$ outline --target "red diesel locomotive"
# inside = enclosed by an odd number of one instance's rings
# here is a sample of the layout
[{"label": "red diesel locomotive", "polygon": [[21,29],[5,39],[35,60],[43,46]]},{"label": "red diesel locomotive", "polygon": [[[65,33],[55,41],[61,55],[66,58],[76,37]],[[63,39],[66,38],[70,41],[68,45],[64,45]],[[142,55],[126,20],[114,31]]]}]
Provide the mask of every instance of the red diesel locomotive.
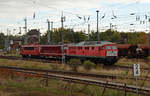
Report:
[{"label": "red diesel locomotive", "polygon": [[22,56],[25,57],[35,57],[56,58],[61,59],[63,55],[66,61],[70,60],[68,59],[76,58],[80,59],[82,61],[89,60],[93,62],[98,63],[111,64],[111,65],[118,61],[118,49],[116,44],[106,41],[85,41],[75,44],[61,45],[26,45],[22,46],[21,51]]}]

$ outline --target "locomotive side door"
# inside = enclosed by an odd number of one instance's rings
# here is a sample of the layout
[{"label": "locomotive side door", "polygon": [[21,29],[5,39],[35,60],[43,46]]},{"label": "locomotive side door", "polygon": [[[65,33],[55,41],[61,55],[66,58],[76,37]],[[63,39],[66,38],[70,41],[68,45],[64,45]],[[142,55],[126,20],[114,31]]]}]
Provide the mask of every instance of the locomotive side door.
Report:
[{"label": "locomotive side door", "polygon": [[101,56],[105,56],[105,52],[106,46],[103,46],[99,47],[100,52],[99,50],[100,53],[98,54]]},{"label": "locomotive side door", "polygon": [[100,52],[99,47],[95,47],[95,56],[100,56]]}]

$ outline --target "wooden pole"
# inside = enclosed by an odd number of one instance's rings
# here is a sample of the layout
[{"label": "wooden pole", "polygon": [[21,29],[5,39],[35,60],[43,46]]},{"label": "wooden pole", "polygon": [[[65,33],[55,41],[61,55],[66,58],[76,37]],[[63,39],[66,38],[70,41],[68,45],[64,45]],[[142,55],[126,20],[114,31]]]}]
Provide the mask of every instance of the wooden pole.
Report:
[{"label": "wooden pole", "polygon": [[[46,87],[48,87],[48,76],[46,76]],[[48,75],[48,72],[46,72],[46,75]]]},{"label": "wooden pole", "polygon": [[106,83],[104,87],[104,89],[102,93],[102,96],[104,96],[105,90],[106,92],[106,87],[108,83],[108,81],[106,81]]},{"label": "wooden pole", "polygon": [[125,96],[127,96],[126,87],[126,82],[124,85]]}]

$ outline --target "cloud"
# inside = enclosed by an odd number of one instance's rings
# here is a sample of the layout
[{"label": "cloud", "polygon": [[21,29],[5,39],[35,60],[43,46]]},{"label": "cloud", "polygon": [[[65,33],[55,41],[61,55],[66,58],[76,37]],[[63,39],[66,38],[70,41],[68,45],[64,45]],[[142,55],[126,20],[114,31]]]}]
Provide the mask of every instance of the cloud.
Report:
[{"label": "cloud", "polygon": [[[29,23],[29,24],[33,24],[31,22],[35,20],[31,20],[35,11],[36,15],[36,19],[38,19],[41,18],[35,22],[39,22],[41,21],[46,22],[46,19],[49,18],[56,22],[60,22],[60,20],[61,12],[64,11],[64,15],[68,18],[66,19],[70,21],[75,19],[76,20],[78,19],[76,15],[74,14],[78,14],[82,16],[86,15],[86,16],[90,15],[95,16],[96,13],[95,10],[100,9],[101,11],[111,10],[110,12],[112,16],[112,7],[109,7],[109,5],[114,4],[122,5],[125,4],[136,3],[136,1],[138,1],[140,3],[150,3],[150,0],[4,0],[0,0],[0,14],[1,12],[0,19],[1,23],[4,23],[6,27],[6,25],[11,25],[15,24],[19,21],[22,20],[22,23],[21,23],[23,26],[23,20],[25,17],[29,18]],[[108,12],[107,16],[109,14]],[[19,26],[19,24],[16,25]],[[104,14],[100,14],[102,15]],[[72,15],[73,14],[75,15]],[[95,17],[94,18],[95,20]]]},{"label": "cloud", "polygon": [[77,14],[90,14],[92,13],[88,10],[93,8],[98,9],[99,9],[103,7],[103,2],[108,3],[132,3],[137,1],[140,2],[150,2],[149,0],[99,0],[101,1],[97,0],[0,0],[0,11],[1,13],[0,17],[1,19],[18,18],[16,19],[21,18],[28,17],[33,15],[34,11],[37,12],[53,12],[57,12],[57,13],[65,10],[66,11],[71,12]]},{"label": "cloud", "polygon": [[53,18],[54,21],[58,21],[60,18],[62,10],[63,12],[64,10],[64,14],[70,16],[70,18],[72,14],[88,15],[92,13],[86,9],[89,9],[94,7],[99,7],[98,2],[97,0],[0,0],[0,14],[1,12],[0,19],[1,23],[5,23],[6,26],[6,22],[9,25],[15,23],[16,23],[20,20],[22,20],[27,17],[31,19],[34,13],[35,12],[36,12],[36,16],[42,18],[44,17],[44,19],[49,18]]},{"label": "cloud", "polygon": [[[77,14],[77,13],[81,14],[86,13],[88,13],[87,9],[98,7],[99,7],[98,2],[97,0],[66,0],[35,0],[0,0],[0,10],[1,16],[0,14],[0,19],[18,19],[28,17],[32,17],[33,13],[36,12],[36,13],[47,12],[47,14],[52,13],[51,17],[54,13],[55,16],[57,12],[58,16],[60,12],[65,10],[66,14],[68,12]],[[73,9],[79,9],[75,11]],[[71,11],[68,11],[69,10]],[[75,12],[72,12],[73,11]]]},{"label": "cloud", "polygon": [[116,3],[131,3],[135,2],[146,3],[150,3],[150,0],[105,0],[105,2]]}]

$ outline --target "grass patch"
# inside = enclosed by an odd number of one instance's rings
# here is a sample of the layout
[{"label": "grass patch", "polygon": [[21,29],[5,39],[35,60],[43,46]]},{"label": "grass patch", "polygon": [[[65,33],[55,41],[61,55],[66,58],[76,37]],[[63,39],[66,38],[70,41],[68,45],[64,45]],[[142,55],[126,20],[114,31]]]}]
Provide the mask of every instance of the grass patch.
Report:
[{"label": "grass patch", "polygon": [[[17,81],[17,78],[13,79],[5,80],[5,83],[1,84],[0,87],[0,94],[3,93],[8,94],[5,96],[101,96],[103,91],[103,88],[101,87],[90,85],[86,85],[71,83],[70,85],[69,83],[58,80],[49,80],[49,85],[50,86],[46,87],[41,83],[41,79],[37,78],[31,79],[32,78],[24,80],[23,80],[20,82]],[[105,94],[104,96],[124,96],[124,92],[123,91],[119,91],[110,89],[106,89]],[[128,95],[126,96],[137,96],[134,94],[128,93]]]},{"label": "grass patch", "polygon": [[133,66],[133,64],[140,64],[141,67],[146,67],[144,68],[149,67],[150,67],[150,61],[149,61],[145,59],[133,59],[121,58],[115,65],[128,66]]},{"label": "grass patch", "polygon": [[[59,70],[63,70],[67,71],[72,69],[68,66],[70,65],[61,64],[51,63],[46,63],[31,61],[15,60],[0,59],[0,66],[4,65],[5,66],[14,66],[21,67],[30,68],[45,69]],[[124,79],[127,77],[133,77],[133,73],[132,70],[123,70],[119,69],[107,68],[102,65],[97,65],[97,67],[88,71],[88,73],[103,74],[110,74],[119,75],[123,76],[122,80],[115,80],[115,82],[124,83],[131,84],[135,84],[134,80]],[[84,68],[83,66],[79,66],[78,71],[81,72],[87,72]],[[141,76],[147,76],[147,74],[148,74],[149,77],[150,75],[150,73],[149,75],[148,72],[145,72],[141,70]],[[144,85],[144,86],[149,87],[150,85],[150,84],[147,80]],[[127,59],[123,59],[122,62],[125,62],[126,60]],[[108,79],[108,81],[112,81],[112,79]],[[105,81],[107,80],[105,79],[100,79]],[[138,82],[142,82],[144,81],[140,81]]]}]

